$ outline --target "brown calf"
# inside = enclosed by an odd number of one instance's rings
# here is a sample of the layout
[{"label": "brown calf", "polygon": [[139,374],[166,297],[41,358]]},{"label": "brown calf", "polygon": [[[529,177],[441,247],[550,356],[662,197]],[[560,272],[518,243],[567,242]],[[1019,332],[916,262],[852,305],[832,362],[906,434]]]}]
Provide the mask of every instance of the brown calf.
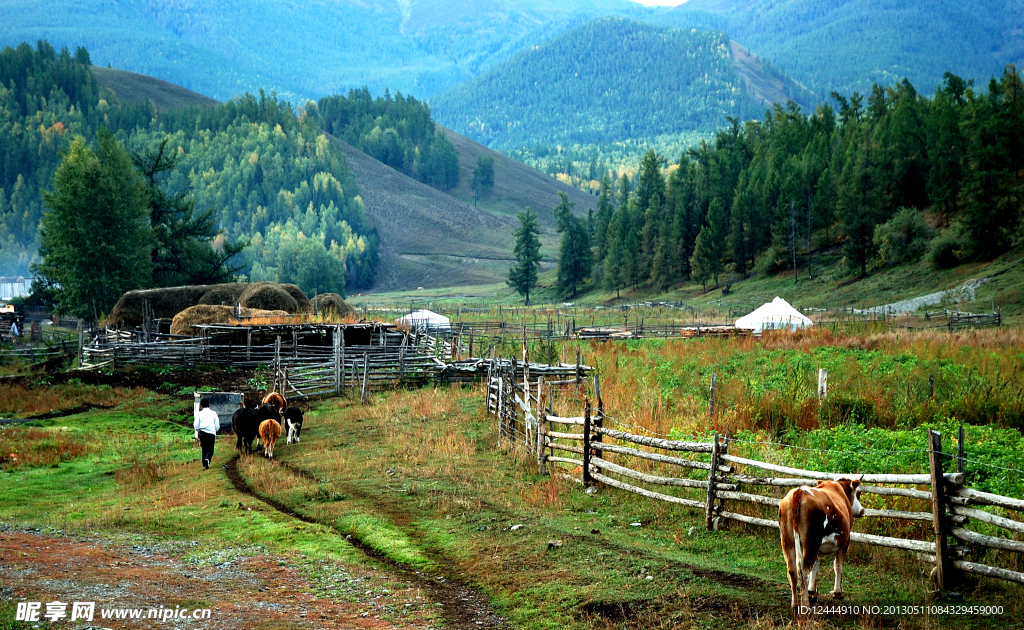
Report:
[{"label": "brown calf", "polygon": [[840,479],[835,481],[819,481],[815,487],[801,486],[789,492],[779,505],[779,521],[782,545],[792,594],[791,607],[795,616],[817,599],[816,584],[820,558],[835,555],[834,565],[835,581],[833,596],[842,598],[842,572],[849,545],[852,517],[863,517],[864,510],[859,501],[861,481],[854,479]]},{"label": "brown calf", "polygon": [[258,432],[265,449],[265,453],[268,458],[273,459],[273,454],[274,446],[281,435],[282,431],[281,426],[276,420],[271,419],[267,419],[260,424]]}]

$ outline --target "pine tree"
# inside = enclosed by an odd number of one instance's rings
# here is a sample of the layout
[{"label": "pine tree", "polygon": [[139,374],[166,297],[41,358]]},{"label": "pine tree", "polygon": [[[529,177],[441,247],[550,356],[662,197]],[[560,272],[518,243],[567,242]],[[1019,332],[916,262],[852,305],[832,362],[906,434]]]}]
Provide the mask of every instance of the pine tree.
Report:
[{"label": "pine tree", "polygon": [[537,285],[540,256],[539,223],[536,216],[527,208],[525,212],[517,212],[517,218],[521,224],[513,233],[515,239],[514,254],[517,264],[509,270],[509,278],[506,284],[525,297],[525,304],[530,305],[530,290]]},{"label": "pine tree", "polygon": [[585,222],[572,214],[573,205],[566,194],[559,191],[560,203],[554,209],[557,225],[557,231],[562,234],[557,265],[557,290],[560,296],[571,298],[575,297],[579,287],[591,275],[592,257],[590,237]]},{"label": "pine tree", "polygon": [[44,193],[45,203],[51,211],[42,218],[40,229],[40,252],[43,260],[33,269],[49,284],[57,286],[55,297],[58,310],[96,323],[101,313],[108,313],[123,293],[129,290],[150,287],[152,280],[152,264],[150,258],[152,233],[149,229],[145,182],[135,169],[127,152],[106,130],[100,130],[94,150],[80,138],[74,141],[54,174],[53,191]]},{"label": "pine tree", "polygon": [[614,210],[611,200],[611,185],[609,177],[606,174],[601,181],[601,186],[598,199],[595,220],[595,237],[597,249],[597,259],[599,262],[605,260],[608,248],[607,239],[609,224],[612,220]]},{"label": "pine tree", "polygon": [[478,157],[476,166],[473,173],[470,185],[476,196],[477,201],[494,187],[494,161],[492,157],[486,156]]}]

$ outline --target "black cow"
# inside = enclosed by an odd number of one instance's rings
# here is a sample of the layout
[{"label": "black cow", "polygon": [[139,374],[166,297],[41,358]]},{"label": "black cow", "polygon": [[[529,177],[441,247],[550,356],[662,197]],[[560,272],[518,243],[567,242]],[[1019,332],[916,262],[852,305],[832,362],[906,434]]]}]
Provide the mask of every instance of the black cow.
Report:
[{"label": "black cow", "polygon": [[283,413],[285,424],[285,429],[287,433],[287,444],[291,444],[294,436],[294,441],[298,444],[302,427],[304,415],[303,411],[296,407],[288,407]]},{"label": "black cow", "polygon": [[232,424],[233,430],[236,435],[236,449],[241,453],[244,442],[246,455],[251,455],[253,442],[258,436],[258,428],[261,420],[255,409],[241,407],[232,414]]}]

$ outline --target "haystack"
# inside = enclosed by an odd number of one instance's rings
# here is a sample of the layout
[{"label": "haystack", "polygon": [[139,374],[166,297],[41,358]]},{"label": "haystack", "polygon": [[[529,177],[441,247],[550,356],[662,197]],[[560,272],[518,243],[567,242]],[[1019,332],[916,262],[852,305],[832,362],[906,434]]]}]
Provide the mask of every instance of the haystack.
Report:
[{"label": "haystack", "polygon": [[155,318],[172,318],[178,313],[185,309],[198,303],[199,299],[212,287],[208,286],[185,286],[167,288],[131,291],[124,294],[114,307],[108,319],[107,325],[116,328],[141,325],[144,320],[143,303],[148,301]]},{"label": "haystack", "polygon": [[[193,334],[192,325],[228,323],[233,319],[235,314],[233,306],[219,305],[197,305],[188,308],[179,313],[173,318],[170,331],[171,335],[180,335],[187,336]],[[240,313],[244,317],[264,317],[285,316],[289,314],[283,310],[264,310],[243,308]]]},{"label": "haystack", "polygon": [[243,292],[251,286],[249,283],[225,283],[207,287],[209,290],[199,299],[198,304],[211,305],[224,305],[233,306],[240,298]]},{"label": "haystack", "polygon": [[310,301],[300,287],[294,284],[283,283],[276,285],[285,290],[296,302],[300,313],[301,312],[309,312],[311,309],[311,305]]},{"label": "haystack", "polygon": [[312,299],[311,303],[317,313],[326,315],[331,314],[343,319],[356,314],[355,310],[345,302],[341,296],[335,293],[327,293],[317,295]]},{"label": "haystack", "polygon": [[282,287],[273,283],[257,283],[252,285],[243,292],[239,299],[240,305],[244,308],[250,308],[264,310],[280,310],[289,313],[296,313],[300,311],[297,301]]}]

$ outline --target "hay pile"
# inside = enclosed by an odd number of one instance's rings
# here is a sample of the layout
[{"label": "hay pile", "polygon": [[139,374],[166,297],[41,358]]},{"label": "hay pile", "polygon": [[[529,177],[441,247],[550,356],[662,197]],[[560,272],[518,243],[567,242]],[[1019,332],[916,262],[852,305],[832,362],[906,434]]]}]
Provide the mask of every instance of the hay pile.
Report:
[{"label": "hay pile", "polygon": [[186,286],[167,288],[131,291],[124,294],[114,307],[108,319],[107,325],[116,328],[141,325],[144,320],[143,303],[148,301],[156,318],[172,318],[178,313],[185,309],[198,303],[202,296],[212,287],[208,286]]},{"label": "hay pile", "polygon": [[280,310],[289,313],[296,313],[300,311],[297,301],[280,285],[269,283],[257,283],[249,286],[241,295],[239,300],[241,307],[264,310]]},{"label": "hay pile", "polygon": [[[279,284],[268,282],[252,283],[228,283],[213,285],[176,287],[133,291],[125,293],[115,306],[107,321],[107,325],[116,328],[140,326],[144,321],[143,304],[148,301],[155,318],[170,319],[188,308],[199,304],[232,306],[239,301],[243,307],[256,308],[262,310],[284,310],[291,314],[311,310],[310,303],[299,287],[292,284]],[[253,295],[247,302],[242,299],[248,294]],[[258,289],[258,287],[270,287],[270,289]]]},{"label": "hay pile", "polygon": [[275,285],[283,289],[296,301],[298,310],[294,312],[310,312],[312,307],[310,301],[306,296],[300,287],[294,284],[289,284],[288,283]]},{"label": "hay pile", "polygon": [[245,290],[251,286],[249,283],[226,283],[224,284],[212,285],[208,287],[208,291],[199,299],[198,304],[211,305],[222,305],[233,306],[238,301]]},{"label": "hay pile", "polygon": [[[217,305],[208,305],[202,304],[187,308],[173,318],[170,331],[171,335],[178,335],[189,336],[195,334],[191,326],[203,324],[228,323],[234,318],[234,310],[233,306]],[[262,317],[285,316],[289,314],[279,310],[264,310],[243,308],[240,313],[244,317]]]},{"label": "hay pile", "polygon": [[316,313],[326,315],[335,315],[341,319],[344,319],[350,316],[355,316],[356,312],[352,307],[345,302],[341,296],[335,293],[326,293],[315,296],[311,302],[312,306]]}]

